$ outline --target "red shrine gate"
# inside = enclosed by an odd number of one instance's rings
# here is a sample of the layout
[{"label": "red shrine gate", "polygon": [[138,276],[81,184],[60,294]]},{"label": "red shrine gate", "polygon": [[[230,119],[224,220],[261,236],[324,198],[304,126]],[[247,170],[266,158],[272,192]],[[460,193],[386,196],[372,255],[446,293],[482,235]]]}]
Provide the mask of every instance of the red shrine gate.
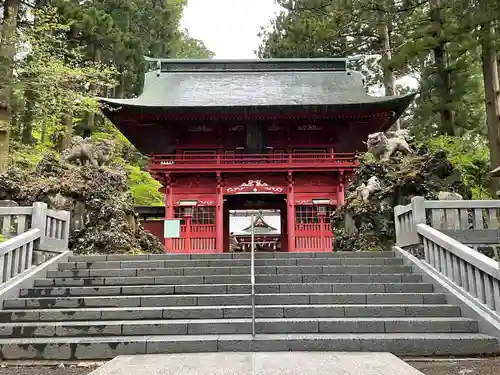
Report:
[{"label": "red shrine gate", "polygon": [[[346,59],[283,59],[230,61],[212,60],[159,60],[158,70],[146,74],[144,92],[136,99],[101,99],[101,105],[104,113],[139,150],[150,157],[149,171],[163,186],[161,190],[165,196],[164,219],[181,218],[181,236],[177,239],[165,239],[165,252],[228,252],[230,210],[255,209],[275,209],[281,212],[281,251],[330,251],[333,236],[329,222],[329,213],[344,202],[344,191],[347,180],[357,167],[355,152],[364,148],[362,142],[369,133],[386,130],[392,125],[411,102],[413,95],[375,98],[365,94],[361,74],[348,70]],[[163,221],[146,220],[145,226],[163,240]]]},{"label": "red shrine gate", "polygon": [[[181,218],[181,239],[165,239],[166,250],[173,252],[222,252],[228,249],[230,210],[255,209],[280,209],[282,218],[281,243],[281,251],[330,251],[333,237],[329,219],[330,212],[344,200],[344,185],[349,174],[355,170],[357,163],[353,155],[338,157],[312,155],[305,157],[301,155],[281,168],[272,157],[263,158],[261,154],[260,160],[249,165],[243,160],[231,163],[229,171],[210,174],[176,175],[171,172],[164,172],[165,180],[165,196],[166,218]],[[162,174],[164,166],[183,165],[183,157],[153,157],[150,167],[151,172],[158,176]],[[304,172],[292,172],[298,164],[300,169],[312,171],[319,169],[318,173]],[[193,203],[189,207],[183,206],[187,200]],[[254,172],[258,165],[261,170],[258,174]],[[328,173],[320,172],[326,168],[330,169]],[[268,171],[282,169],[282,173]],[[198,168],[204,165],[200,158]],[[250,168],[249,172],[244,172],[246,168]],[[145,226],[151,225],[147,220]]]}]

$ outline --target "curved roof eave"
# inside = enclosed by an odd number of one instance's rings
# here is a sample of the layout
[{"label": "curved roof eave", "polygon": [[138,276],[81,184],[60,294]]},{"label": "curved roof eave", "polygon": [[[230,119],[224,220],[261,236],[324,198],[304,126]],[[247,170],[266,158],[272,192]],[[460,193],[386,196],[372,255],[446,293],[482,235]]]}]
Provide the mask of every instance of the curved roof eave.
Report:
[{"label": "curved roof eave", "polygon": [[196,111],[201,113],[205,112],[209,113],[215,111],[219,112],[224,110],[228,110],[232,112],[245,109],[245,113],[252,109],[259,113],[263,110],[271,110],[281,108],[286,108],[290,109],[295,108],[307,108],[311,110],[328,108],[339,108],[350,109],[368,107],[375,107],[398,108],[400,113],[397,113],[398,118],[404,112],[416,95],[416,93],[406,94],[406,95],[390,97],[385,96],[379,97],[368,96],[354,100],[333,103],[311,104],[305,103],[289,104],[285,103],[281,104],[261,105],[250,104],[246,105],[229,105],[207,106],[169,106],[149,105],[139,98],[127,99],[99,98],[101,104],[110,106],[116,111],[120,109],[119,107],[127,107],[137,109],[153,109],[179,113]]}]

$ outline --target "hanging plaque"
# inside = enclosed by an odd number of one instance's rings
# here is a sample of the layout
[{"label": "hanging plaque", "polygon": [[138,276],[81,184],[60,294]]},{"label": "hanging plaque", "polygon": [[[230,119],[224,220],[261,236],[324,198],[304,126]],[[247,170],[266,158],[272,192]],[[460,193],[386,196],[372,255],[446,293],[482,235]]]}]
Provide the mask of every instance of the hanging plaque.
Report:
[{"label": "hanging plaque", "polygon": [[180,238],[180,224],[181,220],[179,219],[165,219],[164,222],[164,238]]}]

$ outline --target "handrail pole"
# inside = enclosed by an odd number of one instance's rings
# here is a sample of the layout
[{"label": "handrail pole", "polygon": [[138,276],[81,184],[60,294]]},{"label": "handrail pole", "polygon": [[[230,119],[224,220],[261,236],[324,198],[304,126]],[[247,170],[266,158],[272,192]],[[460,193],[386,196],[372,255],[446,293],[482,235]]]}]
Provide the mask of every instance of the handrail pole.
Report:
[{"label": "handrail pole", "polygon": [[251,288],[252,310],[252,338],[255,338],[255,283],[254,250],[255,246],[254,229],[254,215],[252,212],[251,217]]}]

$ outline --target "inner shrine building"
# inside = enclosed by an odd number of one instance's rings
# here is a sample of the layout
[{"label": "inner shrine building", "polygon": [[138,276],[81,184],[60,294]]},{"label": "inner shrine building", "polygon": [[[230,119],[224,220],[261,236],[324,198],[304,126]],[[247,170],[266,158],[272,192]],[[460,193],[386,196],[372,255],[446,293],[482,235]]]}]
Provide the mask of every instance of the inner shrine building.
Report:
[{"label": "inner shrine building", "polygon": [[130,99],[101,99],[101,106],[104,113],[138,150],[149,157],[149,171],[161,184],[166,206],[160,215],[166,219],[178,218],[182,219],[180,238],[163,239],[163,220],[147,220],[144,225],[164,241],[166,252],[215,253],[229,251],[230,221],[231,213],[240,210],[271,210],[279,213],[279,221],[273,225],[280,244],[276,250],[292,252],[315,251],[331,251],[333,235],[329,222],[329,215],[336,207],[343,204],[346,182],[357,168],[356,152],[362,151],[368,134],[388,130],[409,105],[414,95],[387,97],[375,97],[367,95],[361,73],[347,69],[347,59],[194,60],[179,60],[159,59],[155,70],[146,73],[143,92],[139,97]]}]

